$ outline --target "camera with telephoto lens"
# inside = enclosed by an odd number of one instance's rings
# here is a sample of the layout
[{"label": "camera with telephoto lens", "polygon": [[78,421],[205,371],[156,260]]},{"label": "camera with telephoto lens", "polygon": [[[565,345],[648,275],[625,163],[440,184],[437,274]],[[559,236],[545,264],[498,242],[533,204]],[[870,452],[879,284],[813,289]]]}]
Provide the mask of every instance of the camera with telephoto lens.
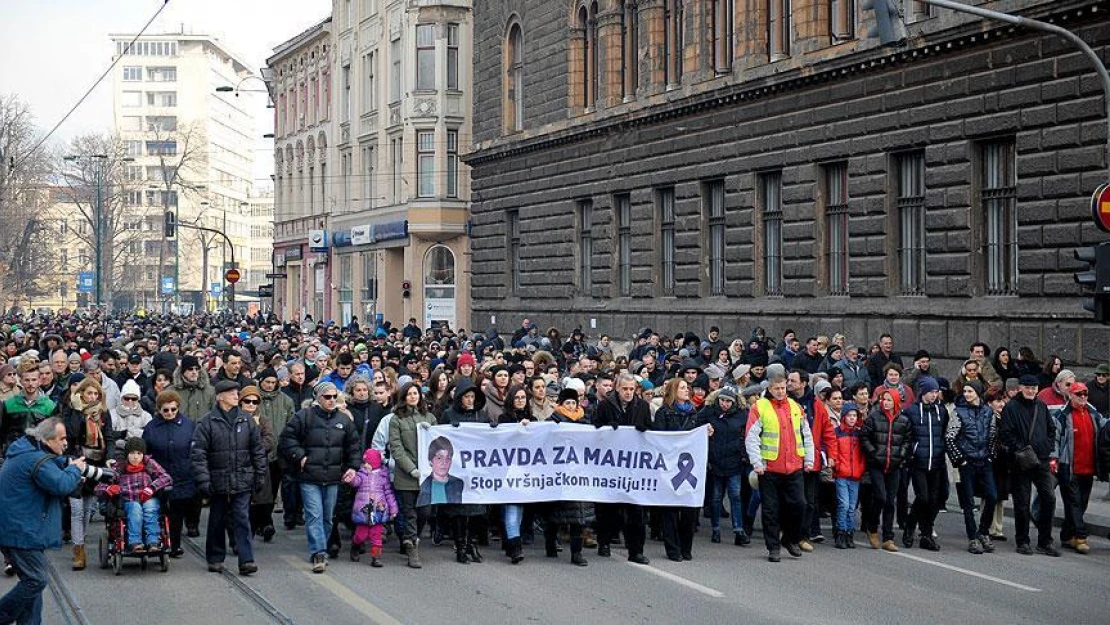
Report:
[{"label": "camera with telephoto lens", "polygon": [[116,478],[116,472],[110,469],[95,466],[87,464],[81,473],[83,478],[103,483],[113,482]]}]

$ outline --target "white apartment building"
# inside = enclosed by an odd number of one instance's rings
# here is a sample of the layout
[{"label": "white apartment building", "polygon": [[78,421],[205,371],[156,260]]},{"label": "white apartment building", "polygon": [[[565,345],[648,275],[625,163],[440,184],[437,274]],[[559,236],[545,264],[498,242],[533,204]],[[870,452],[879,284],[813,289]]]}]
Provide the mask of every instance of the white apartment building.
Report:
[{"label": "white apartment building", "polygon": [[[224,231],[232,238],[237,263],[241,265],[251,254],[251,245],[270,245],[270,241],[253,240],[251,196],[256,130],[255,116],[263,103],[259,97],[239,97],[239,90],[262,85],[247,80],[256,77],[244,62],[213,37],[182,32],[142,36],[131,45],[134,34],[111,35],[116,55],[123,56],[113,72],[114,123],[127,155],[136,160],[128,165],[127,180],[143,185],[128,202],[135,212],[130,216],[149,237],[142,244],[140,261],[135,273],[133,301],[121,305],[153,307],[170,303],[174,295],[163,296],[165,278],[175,277],[180,301],[198,308],[215,306],[217,301],[211,297],[213,284],[223,285],[224,260],[230,263],[231,251],[218,235],[179,228],[177,240],[162,248],[163,210],[176,210],[178,223],[199,225]],[[234,92],[217,92],[220,87],[231,88]]]},{"label": "white apartment building", "polygon": [[346,324],[355,315],[368,325],[376,314],[400,325],[414,316],[423,327],[442,321],[454,327],[469,317],[468,171],[458,157],[469,149],[471,133],[472,1],[333,0],[333,17],[277,48],[268,63],[273,72],[271,92],[278,108],[275,144],[276,185],[276,262],[284,265],[287,277],[276,308],[285,319],[331,319]]}]

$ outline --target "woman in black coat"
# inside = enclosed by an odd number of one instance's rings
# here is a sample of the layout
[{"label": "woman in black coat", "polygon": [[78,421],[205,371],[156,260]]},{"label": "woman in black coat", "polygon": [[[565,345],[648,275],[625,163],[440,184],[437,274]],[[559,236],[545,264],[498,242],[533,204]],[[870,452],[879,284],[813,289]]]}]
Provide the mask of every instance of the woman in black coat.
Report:
[{"label": "woman in black coat", "polygon": [[[504,549],[513,564],[518,564],[524,559],[521,532],[522,520],[526,518],[524,504],[502,504],[501,516],[505,536]],[[522,385],[511,385],[506,395],[505,409],[498,419],[498,425],[505,424],[521,424],[526,425],[532,421],[531,409],[527,389]]]},{"label": "woman in black coat", "polygon": [[[478,533],[486,530],[483,521],[487,510],[484,504],[440,504],[439,509],[440,515],[447,518],[452,528],[457,562],[461,564],[478,563],[483,561],[477,545]],[[467,378],[461,378],[454,391],[454,399],[452,405],[443,413],[442,421],[457,427],[462,423],[483,423],[494,426],[484,409],[486,404],[486,395]]]},{"label": "woman in black coat", "polygon": [[[560,527],[568,525],[571,551],[571,562],[577,566],[587,566],[588,562],[582,555],[584,528],[595,521],[594,505],[590,502],[574,501],[560,501],[551,503],[548,509],[548,517],[544,532],[546,556],[552,558],[558,557],[556,538]],[[557,403],[554,411],[548,420],[559,424],[592,425],[591,417],[585,413],[579,404],[577,390],[567,387],[559,393]]]},{"label": "woman in black coat", "polygon": [[171,557],[180,558],[185,554],[180,544],[183,525],[187,526],[188,535],[192,537],[199,536],[198,530],[201,502],[197,494],[190,453],[196,423],[180,412],[181,398],[174,390],[160,392],[155,401],[154,418],[145,426],[142,437],[146,444],[149,455],[173,477],[173,488],[169,493],[169,504]]}]

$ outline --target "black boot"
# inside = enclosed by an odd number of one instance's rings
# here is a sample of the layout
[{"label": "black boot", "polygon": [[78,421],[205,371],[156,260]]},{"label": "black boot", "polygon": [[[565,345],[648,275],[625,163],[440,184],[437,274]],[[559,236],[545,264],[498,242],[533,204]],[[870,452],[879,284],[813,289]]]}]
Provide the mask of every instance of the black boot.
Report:
[{"label": "black boot", "polygon": [[352,541],[350,551],[350,560],[353,562],[359,562],[361,554],[361,546],[357,544]]},{"label": "black boot", "polygon": [[508,554],[511,560],[511,563],[515,565],[523,561],[522,539],[519,536],[508,541],[510,545]]},{"label": "black boot", "polygon": [[456,555],[456,561],[461,564],[469,564],[470,560],[467,553],[467,536],[466,527],[467,521],[466,517],[458,516],[453,518],[453,538]]},{"label": "black boot", "polygon": [[578,566],[586,566],[586,559],[582,556],[583,542],[581,529],[580,527],[577,532],[572,530],[570,537],[571,561]]},{"label": "black boot", "polygon": [[482,563],[483,559],[478,549],[478,542],[476,538],[470,535],[467,544],[466,553],[472,563]]}]

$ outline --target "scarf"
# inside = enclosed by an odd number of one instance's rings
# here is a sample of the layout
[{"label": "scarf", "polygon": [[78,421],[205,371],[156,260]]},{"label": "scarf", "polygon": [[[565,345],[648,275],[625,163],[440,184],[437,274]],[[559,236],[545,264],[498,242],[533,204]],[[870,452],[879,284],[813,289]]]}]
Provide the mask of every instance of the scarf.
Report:
[{"label": "scarf", "polygon": [[101,445],[101,415],[98,409],[94,411],[90,410],[85,412],[85,441],[84,446],[98,449]]},{"label": "scarf", "polygon": [[566,418],[572,421],[577,422],[584,418],[585,414],[583,408],[579,405],[573,412],[567,409],[562,405],[560,404],[555,407],[554,411]]},{"label": "scarf", "polygon": [[140,462],[138,465],[128,463],[126,467],[126,472],[131,474],[135,474],[144,472],[146,468],[144,462]]}]

